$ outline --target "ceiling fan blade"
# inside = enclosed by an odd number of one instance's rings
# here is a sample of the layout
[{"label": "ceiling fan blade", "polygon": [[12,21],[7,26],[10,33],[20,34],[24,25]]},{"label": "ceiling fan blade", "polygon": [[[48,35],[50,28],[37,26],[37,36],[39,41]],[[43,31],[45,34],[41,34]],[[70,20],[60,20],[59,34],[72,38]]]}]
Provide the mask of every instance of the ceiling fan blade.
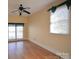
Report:
[{"label": "ceiling fan blade", "polygon": [[20,2],[18,0],[15,1],[17,4],[18,7]]},{"label": "ceiling fan blade", "polygon": [[23,9],[32,9],[30,7],[26,7]]},{"label": "ceiling fan blade", "polygon": [[18,10],[19,9],[11,11],[11,13],[17,12]]},{"label": "ceiling fan blade", "polygon": [[29,14],[31,14],[31,13],[25,10],[22,11]]}]

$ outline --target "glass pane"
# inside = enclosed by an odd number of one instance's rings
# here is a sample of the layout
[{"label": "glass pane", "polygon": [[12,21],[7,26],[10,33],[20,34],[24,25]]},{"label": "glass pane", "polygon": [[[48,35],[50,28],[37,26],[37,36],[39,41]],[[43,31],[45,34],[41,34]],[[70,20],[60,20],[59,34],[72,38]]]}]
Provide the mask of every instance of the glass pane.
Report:
[{"label": "glass pane", "polygon": [[23,39],[23,26],[20,26],[20,25],[16,27],[17,33],[17,39]]},{"label": "glass pane", "polygon": [[9,37],[8,35],[9,41],[11,39],[15,39],[15,25],[9,25],[8,29],[9,33]]},{"label": "glass pane", "polygon": [[64,20],[60,21],[59,21],[51,24],[50,27],[50,31],[51,33],[55,33],[66,34],[68,33],[68,22],[66,20],[62,21]]}]

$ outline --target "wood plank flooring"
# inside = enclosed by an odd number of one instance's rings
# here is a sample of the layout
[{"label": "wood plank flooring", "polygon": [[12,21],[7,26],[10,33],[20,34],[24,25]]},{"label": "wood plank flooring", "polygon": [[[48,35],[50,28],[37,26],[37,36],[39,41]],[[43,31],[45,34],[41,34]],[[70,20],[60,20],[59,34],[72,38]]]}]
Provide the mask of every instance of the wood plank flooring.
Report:
[{"label": "wood plank flooring", "polygon": [[8,44],[8,48],[9,54],[8,55],[8,59],[62,59],[60,57],[44,49],[29,41],[23,41],[25,42],[20,41],[22,42],[12,42]]}]

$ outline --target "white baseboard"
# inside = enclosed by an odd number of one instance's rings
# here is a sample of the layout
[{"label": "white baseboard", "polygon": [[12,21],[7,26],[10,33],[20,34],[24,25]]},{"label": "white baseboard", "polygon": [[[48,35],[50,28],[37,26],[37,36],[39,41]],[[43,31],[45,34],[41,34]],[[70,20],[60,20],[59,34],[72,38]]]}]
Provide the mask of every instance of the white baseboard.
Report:
[{"label": "white baseboard", "polygon": [[69,53],[64,53],[60,52],[62,53],[55,53],[60,56],[64,59],[71,59]]},{"label": "white baseboard", "polygon": [[51,52],[63,58],[64,59],[70,59],[70,57],[69,53],[60,52],[59,50],[55,49],[50,49],[46,46],[41,44],[39,44],[33,40],[29,40],[31,41],[38,45]]}]

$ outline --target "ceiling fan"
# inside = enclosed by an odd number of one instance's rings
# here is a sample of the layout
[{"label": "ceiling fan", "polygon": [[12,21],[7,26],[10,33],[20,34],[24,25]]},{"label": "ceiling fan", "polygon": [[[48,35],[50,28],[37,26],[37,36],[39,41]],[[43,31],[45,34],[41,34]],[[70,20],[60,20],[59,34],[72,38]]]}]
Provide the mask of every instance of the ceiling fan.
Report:
[{"label": "ceiling fan", "polygon": [[17,12],[18,11],[19,12],[19,16],[20,16],[24,13],[31,14],[30,12],[25,9],[31,9],[28,7],[24,8],[22,4],[20,4],[17,10],[12,11],[11,13]]}]

